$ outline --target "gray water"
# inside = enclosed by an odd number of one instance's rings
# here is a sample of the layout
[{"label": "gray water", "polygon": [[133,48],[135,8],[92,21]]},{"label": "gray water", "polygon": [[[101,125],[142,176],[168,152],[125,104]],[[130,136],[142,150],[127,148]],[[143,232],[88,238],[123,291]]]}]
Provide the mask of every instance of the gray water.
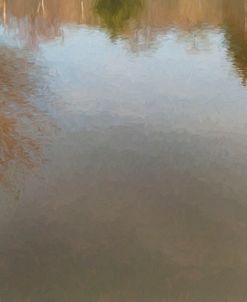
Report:
[{"label": "gray water", "polygon": [[145,302],[247,302],[247,296],[247,86],[247,2],[242,0],[0,0],[0,275],[0,302]]}]

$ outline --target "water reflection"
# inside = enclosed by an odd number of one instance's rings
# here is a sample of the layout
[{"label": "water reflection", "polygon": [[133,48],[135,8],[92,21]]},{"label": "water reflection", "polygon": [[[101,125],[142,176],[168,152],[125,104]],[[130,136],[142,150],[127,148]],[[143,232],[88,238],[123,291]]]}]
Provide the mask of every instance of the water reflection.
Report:
[{"label": "water reflection", "polygon": [[[246,82],[246,1],[239,0],[0,0],[1,23],[0,58],[0,301],[103,302],[246,302],[247,254],[247,186],[246,89],[239,79]],[[14,202],[13,193],[1,188],[10,178],[12,186],[18,188],[18,202]],[[59,129],[48,145],[47,140],[50,130],[51,116]]]},{"label": "water reflection", "polygon": [[41,141],[39,138],[45,134],[45,128],[43,124],[46,120],[38,109],[29,102],[36,92],[38,85],[36,75],[38,70],[35,66],[34,63],[27,59],[24,52],[4,47],[0,47],[0,80],[1,84],[0,89],[0,182],[4,182],[7,186],[10,180],[10,174],[13,174],[13,170],[17,171],[21,168],[27,169],[31,169],[40,163],[42,158],[41,153]]},{"label": "water reflection", "polygon": [[245,0],[241,1],[231,1],[231,0],[223,4],[226,12],[225,14],[226,34],[227,43],[228,43],[229,56],[232,57],[233,62],[241,77],[245,86],[247,78],[247,3]]},{"label": "water reflection", "polygon": [[202,28],[206,26],[212,26],[222,28],[225,33],[225,38],[228,44],[229,57],[231,56],[234,64],[245,84],[246,78],[246,45],[247,17],[246,0],[240,0],[236,1],[228,0],[195,0],[191,1],[185,0],[178,0],[174,1],[168,0],[158,0],[154,1],[148,0],[133,0],[135,1],[123,0],[119,1],[113,0],[73,0],[69,1],[61,0],[33,0],[23,1],[19,0],[13,1],[5,0],[1,0],[0,5],[0,12],[3,24],[7,27],[19,31],[19,35],[26,41],[27,45],[34,46],[41,40],[50,39],[63,36],[63,26],[67,24],[84,24],[95,27],[100,26],[106,29],[111,37],[123,37],[128,39],[132,50],[136,51],[144,48],[148,48],[155,44],[155,41],[160,33],[168,30],[172,27],[176,27],[184,31],[190,31],[196,28]]},{"label": "water reflection", "polygon": [[141,8],[142,8],[143,4],[141,0],[122,0],[118,1],[114,0],[96,0],[94,6],[95,13],[100,16],[102,24],[109,30],[112,37],[116,37],[117,35],[122,33],[126,27],[126,24],[132,20],[130,19],[136,18],[140,12]]}]

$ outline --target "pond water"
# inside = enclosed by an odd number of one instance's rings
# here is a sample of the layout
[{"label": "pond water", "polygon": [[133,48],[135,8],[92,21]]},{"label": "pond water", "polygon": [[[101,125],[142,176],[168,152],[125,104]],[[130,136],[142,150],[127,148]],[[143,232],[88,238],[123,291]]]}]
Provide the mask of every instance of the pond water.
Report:
[{"label": "pond water", "polygon": [[0,0],[0,302],[7,302],[85,302],[247,302],[247,297],[247,71],[247,0]]}]

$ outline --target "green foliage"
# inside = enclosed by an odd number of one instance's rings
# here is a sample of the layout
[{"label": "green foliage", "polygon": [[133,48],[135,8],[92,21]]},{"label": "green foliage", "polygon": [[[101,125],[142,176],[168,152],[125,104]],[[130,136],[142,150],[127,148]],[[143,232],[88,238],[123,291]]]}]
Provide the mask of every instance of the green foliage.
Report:
[{"label": "green foliage", "polygon": [[95,0],[94,8],[95,12],[101,19],[103,24],[109,31],[112,38],[116,37],[124,30],[130,19],[137,17],[143,6],[142,0]]}]

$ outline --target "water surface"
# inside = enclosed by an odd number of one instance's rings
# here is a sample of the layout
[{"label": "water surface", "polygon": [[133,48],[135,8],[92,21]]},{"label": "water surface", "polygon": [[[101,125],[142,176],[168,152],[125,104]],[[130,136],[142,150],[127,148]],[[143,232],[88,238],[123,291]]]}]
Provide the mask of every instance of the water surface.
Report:
[{"label": "water surface", "polygon": [[243,0],[82,0],[0,0],[0,274],[0,298],[2,302],[59,301],[112,302],[247,302],[247,257],[247,102],[247,2]]}]

